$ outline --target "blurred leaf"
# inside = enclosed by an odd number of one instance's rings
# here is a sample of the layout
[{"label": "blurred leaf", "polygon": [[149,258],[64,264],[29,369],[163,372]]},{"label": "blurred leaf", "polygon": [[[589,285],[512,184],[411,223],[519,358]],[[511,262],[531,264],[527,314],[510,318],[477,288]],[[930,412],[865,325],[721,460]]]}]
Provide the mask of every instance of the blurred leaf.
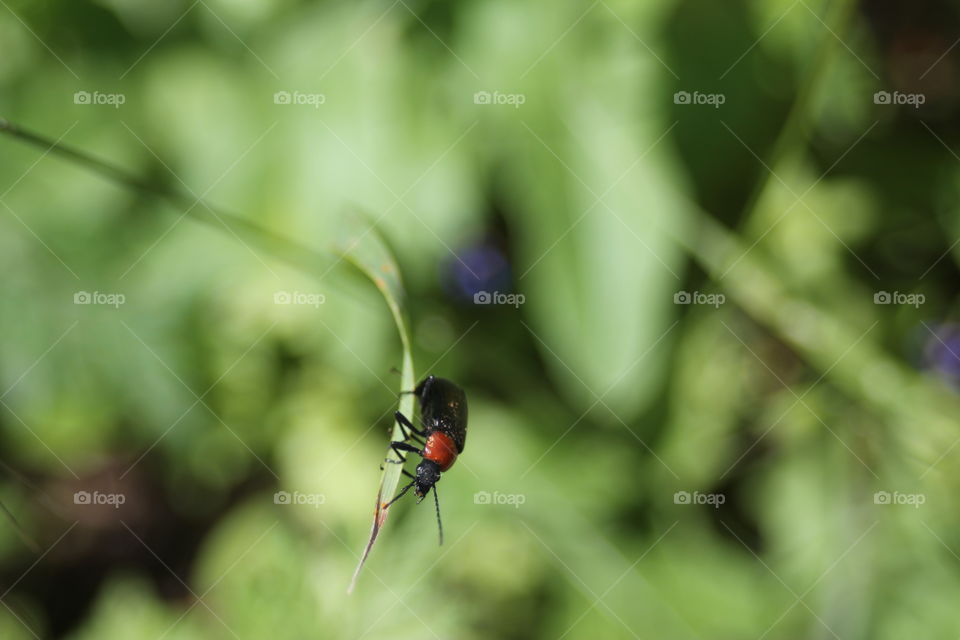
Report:
[{"label": "blurred leaf", "polygon": [[193,607],[192,615],[182,614],[170,609],[157,598],[151,585],[143,579],[120,576],[111,579],[101,588],[92,611],[80,630],[70,635],[70,640],[97,640],[119,638],[163,638],[171,640],[198,640],[202,638],[230,638],[229,634],[209,611],[202,606]]},{"label": "blurred leaf", "polygon": [[[681,287],[684,257],[670,237],[686,228],[678,172],[668,153],[671,123],[665,113],[664,67],[656,58],[632,56],[638,36],[656,49],[656,24],[632,25],[633,33],[610,11],[600,10],[585,13],[583,28],[572,31],[529,71],[525,84],[537,99],[500,113],[507,123],[490,123],[489,139],[502,138],[492,131],[510,129],[513,134],[495,151],[503,155],[490,160],[505,165],[502,177],[510,206],[507,211],[516,246],[518,286],[526,296],[525,311],[536,343],[551,375],[583,410],[598,403],[598,398],[626,422],[649,402],[662,379],[667,351],[662,344],[674,316],[673,294]],[[570,23],[583,13],[581,6],[566,5]],[[573,90],[568,80],[571,74],[586,79]],[[603,48],[596,48],[596,33],[602,33]]]}]

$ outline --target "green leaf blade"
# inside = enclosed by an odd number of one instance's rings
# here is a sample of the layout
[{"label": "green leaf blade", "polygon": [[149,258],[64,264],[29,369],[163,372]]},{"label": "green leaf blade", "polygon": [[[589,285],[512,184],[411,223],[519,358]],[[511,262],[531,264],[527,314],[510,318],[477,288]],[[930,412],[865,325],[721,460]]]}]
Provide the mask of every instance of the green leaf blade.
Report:
[{"label": "green leaf blade", "polygon": [[[357,212],[350,212],[344,220],[336,241],[335,252],[366,275],[381,292],[394,318],[400,338],[402,348],[401,391],[411,391],[415,386],[415,377],[411,352],[411,345],[404,312],[405,293],[397,264],[390,251],[375,230],[374,225]],[[353,591],[361,571],[386,521],[389,511],[387,504],[396,491],[403,468],[403,464],[385,464],[377,496],[371,532],[348,589],[348,593]],[[410,417],[414,412],[414,395],[402,393],[399,404],[399,411]],[[394,423],[390,441],[404,439],[399,425]],[[399,460],[398,455],[388,447],[387,459]]]}]

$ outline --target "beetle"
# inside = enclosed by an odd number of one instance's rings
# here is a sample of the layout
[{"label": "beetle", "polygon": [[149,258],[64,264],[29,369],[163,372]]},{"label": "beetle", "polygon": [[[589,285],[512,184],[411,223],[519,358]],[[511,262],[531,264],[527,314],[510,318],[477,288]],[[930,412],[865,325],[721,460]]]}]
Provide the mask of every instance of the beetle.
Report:
[{"label": "beetle", "polygon": [[[452,467],[459,455],[464,451],[468,414],[466,394],[459,386],[449,380],[429,375],[411,392],[419,401],[422,429],[418,429],[400,410],[394,413],[405,439],[391,442],[391,447],[400,460],[386,459],[387,463],[400,464],[407,462],[403,452],[411,452],[421,456],[422,460],[417,466],[415,476],[404,469],[403,474],[412,480],[385,506],[388,507],[405,495],[413,486],[418,505],[432,488],[434,494],[440,542],[443,545],[443,533],[436,485],[442,474]],[[420,447],[410,444],[409,440],[416,442]]]}]

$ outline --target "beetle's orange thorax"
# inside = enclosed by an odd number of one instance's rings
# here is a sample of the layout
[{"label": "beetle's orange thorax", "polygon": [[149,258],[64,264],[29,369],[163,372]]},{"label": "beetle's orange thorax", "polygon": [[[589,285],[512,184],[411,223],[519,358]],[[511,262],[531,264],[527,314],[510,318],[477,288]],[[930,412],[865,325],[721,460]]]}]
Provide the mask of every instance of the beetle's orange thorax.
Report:
[{"label": "beetle's orange thorax", "polygon": [[453,465],[457,457],[457,451],[453,440],[446,434],[438,431],[431,434],[427,439],[424,448],[423,458],[433,461],[438,465],[441,471],[445,471]]}]

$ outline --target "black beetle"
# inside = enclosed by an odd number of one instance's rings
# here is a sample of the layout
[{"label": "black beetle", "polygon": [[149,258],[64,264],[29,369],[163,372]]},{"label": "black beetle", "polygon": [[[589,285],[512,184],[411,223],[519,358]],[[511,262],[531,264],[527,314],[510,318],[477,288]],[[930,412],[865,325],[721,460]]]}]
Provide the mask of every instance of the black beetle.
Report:
[{"label": "black beetle", "polygon": [[[403,464],[407,460],[402,452],[414,452],[422,457],[414,475],[403,469],[403,473],[412,480],[386,506],[390,506],[414,486],[419,503],[432,488],[434,494],[441,545],[444,541],[436,485],[442,473],[449,469],[464,450],[468,415],[466,395],[461,388],[449,380],[431,375],[425,378],[411,393],[419,400],[422,429],[417,429],[409,419],[399,411],[394,414],[404,436],[404,440],[391,442],[391,447],[401,460],[386,459],[388,463]],[[418,443],[422,448],[409,444],[408,439]]]}]

